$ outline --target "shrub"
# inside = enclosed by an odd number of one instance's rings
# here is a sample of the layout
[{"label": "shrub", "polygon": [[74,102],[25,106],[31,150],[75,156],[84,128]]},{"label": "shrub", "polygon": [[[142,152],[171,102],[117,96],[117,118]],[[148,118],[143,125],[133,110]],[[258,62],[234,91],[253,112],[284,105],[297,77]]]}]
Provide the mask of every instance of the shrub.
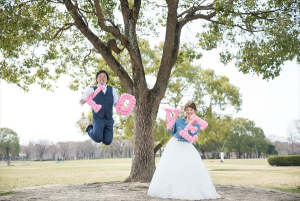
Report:
[{"label": "shrub", "polygon": [[272,156],[268,157],[268,163],[273,166],[300,166],[300,155],[290,155],[288,156]]}]

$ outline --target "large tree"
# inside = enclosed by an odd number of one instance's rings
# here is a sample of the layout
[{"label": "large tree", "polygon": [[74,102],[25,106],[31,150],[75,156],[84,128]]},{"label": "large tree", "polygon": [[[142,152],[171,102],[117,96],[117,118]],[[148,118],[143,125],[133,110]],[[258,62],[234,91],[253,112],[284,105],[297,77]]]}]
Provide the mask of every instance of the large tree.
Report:
[{"label": "large tree", "polygon": [[1,152],[6,155],[7,161],[7,165],[10,166],[10,156],[19,154],[20,150],[19,138],[16,132],[11,129],[7,128],[0,128],[0,152]]},{"label": "large tree", "polygon": [[39,140],[35,143],[34,144],[34,148],[41,162],[42,161],[44,156],[48,151],[49,153],[50,145],[51,147],[51,142],[49,140],[45,139],[41,139]]},{"label": "large tree", "polygon": [[29,161],[30,161],[32,156],[34,152],[34,144],[31,142],[29,142],[28,145],[25,145],[21,146],[21,152],[26,155],[26,160]]},{"label": "large tree", "polygon": [[[155,170],[153,148],[153,121],[158,111],[159,104],[165,93],[172,69],[178,58],[182,30],[189,24],[197,22],[197,30],[198,46],[205,50],[210,50],[218,47],[223,44],[224,50],[221,54],[221,61],[227,63],[234,59],[238,69],[245,73],[256,73],[267,79],[278,76],[284,62],[296,58],[300,62],[299,51],[299,6],[297,1],[285,0],[248,1],[236,0],[216,0],[212,1],[186,0],[169,0],[156,2],[136,0],[36,0],[13,0],[11,1],[1,1],[0,10],[0,25],[1,71],[0,78],[10,83],[14,83],[25,89],[31,84],[37,82],[47,89],[51,88],[51,79],[55,80],[61,73],[68,73],[74,78],[69,87],[76,89],[83,84],[89,85],[94,76],[95,68],[95,59],[98,55],[102,56],[106,63],[115,73],[121,81],[126,92],[134,95],[137,101],[134,111],[134,150],[131,173],[126,181],[150,181]],[[159,26],[164,28],[165,39],[156,80],[152,88],[148,87],[145,75],[145,70],[150,64],[146,65],[140,50],[141,45],[137,39],[158,35]],[[131,66],[123,66],[121,58],[110,50],[120,53],[120,48],[130,61]]]},{"label": "large tree", "polygon": [[64,160],[68,160],[69,158],[70,150],[71,152],[70,142],[59,142],[58,145],[59,151],[62,156],[64,159]]}]

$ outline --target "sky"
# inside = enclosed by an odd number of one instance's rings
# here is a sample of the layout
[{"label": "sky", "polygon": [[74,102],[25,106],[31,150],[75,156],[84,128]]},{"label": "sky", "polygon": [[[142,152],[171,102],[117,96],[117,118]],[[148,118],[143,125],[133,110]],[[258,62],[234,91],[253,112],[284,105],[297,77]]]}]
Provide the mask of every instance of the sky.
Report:
[{"label": "sky", "polygon": [[[76,126],[77,119],[80,119],[82,112],[88,112],[90,108],[88,105],[80,106],[79,101],[82,91],[71,91],[68,87],[67,77],[63,77],[58,80],[57,84],[58,88],[53,92],[48,91],[41,89],[39,85],[33,85],[29,87],[29,92],[25,92],[16,86],[8,83],[2,80],[0,88],[0,127],[7,127],[12,129],[17,133],[20,138],[20,143],[25,145],[30,141],[36,141],[40,139],[46,139],[55,143],[63,141],[83,141],[89,139],[88,135],[83,135]],[[240,117],[247,118],[254,121],[256,125],[264,130],[266,136],[274,140],[278,139],[283,141],[287,136],[287,130],[290,123],[295,119],[300,119],[300,69],[296,62],[288,62],[284,65],[280,76],[271,81],[262,80],[260,77],[247,74],[243,74],[236,69],[232,63],[227,66],[222,65],[216,58],[218,57],[217,51],[211,51],[205,53],[203,57],[200,61],[202,68],[209,68],[214,69],[217,75],[224,75],[228,77],[231,83],[239,88],[242,95],[243,102],[241,111],[233,114],[233,118]],[[165,115],[161,108],[160,115]]]}]

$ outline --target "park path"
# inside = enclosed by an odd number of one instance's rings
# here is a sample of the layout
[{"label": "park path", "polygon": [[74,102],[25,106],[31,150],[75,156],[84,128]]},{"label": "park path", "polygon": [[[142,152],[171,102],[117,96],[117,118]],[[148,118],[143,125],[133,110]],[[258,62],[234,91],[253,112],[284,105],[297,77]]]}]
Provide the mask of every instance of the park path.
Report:
[{"label": "park path", "polygon": [[[147,192],[149,184],[147,183],[134,183],[112,182],[106,183],[77,184],[71,185],[54,185],[34,187],[29,187],[13,191],[13,193],[1,196],[0,201],[29,201],[38,200],[47,201],[51,200],[60,201],[93,201],[97,200],[110,201],[167,201],[172,199],[160,199],[147,196]],[[272,200],[277,201],[286,200],[293,201],[291,200],[300,201],[300,194],[283,192],[276,190],[252,187],[242,187],[232,186],[216,185],[216,189],[222,198],[217,201],[233,200],[254,201],[268,201]]]}]

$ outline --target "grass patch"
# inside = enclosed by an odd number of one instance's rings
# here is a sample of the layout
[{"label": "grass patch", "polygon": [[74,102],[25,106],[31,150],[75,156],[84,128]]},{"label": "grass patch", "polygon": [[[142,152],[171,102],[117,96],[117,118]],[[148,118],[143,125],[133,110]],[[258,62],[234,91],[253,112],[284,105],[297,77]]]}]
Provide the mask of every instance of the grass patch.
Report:
[{"label": "grass patch", "polygon": [[27,166],[23,165],[23,162],[14,162],[14,167],[0,166],[1,183],[0,190],[7,190],[27,187],[32,186],[38,186],[60,184],[68,184],[91,183],[97,182],[122,181],[129,175],[131,166],[131,159],[101,159],[97,160],[78,160],[57,163],[53,161],[35,162],[30,162]]},{"label": "grass patch", "polygon": [[286,192],[296,193],[300,193],[300,187],[294,187],[296,188],[290,187],[291,188],[277,187],[271,187],[265,186],[268,188],[274,189]]},{"label": "grass patch", "polygon": [[[241,169],[212,169],[209,171],[258,171],[254,169],[247,169],[249,170]],[[260,169],[259,171],[261,171]]]},{"label": "grass patch", "polygon": [[[5,191],[9,191],[20,188],[35,186],[66,184],[93,183],[115,181],[124,181],[130,174],[132,159],[107,159],[85,160],[76,160],[57,163],[56,161],[45,161],[41,162],[37,161],[27,162],[12,162],[14,166],[6,166],[5,162],[0,162],[0,190]],[[270,166],[266,159],[231,159],[225,160],[223,164],[218,160],[205,159],[203,161],[211,176],[214,184],[227,185],[271,188],[283,191],[299,193],[300,179],[300,167],[286,167]],[[160,159],[156,158],[156,164]]]},{"label": "grass patch", "polygon": [[14,192],[13,191],[9,191],[7,192],[0,192],[0,196],[4,196],[14,194]]}]

